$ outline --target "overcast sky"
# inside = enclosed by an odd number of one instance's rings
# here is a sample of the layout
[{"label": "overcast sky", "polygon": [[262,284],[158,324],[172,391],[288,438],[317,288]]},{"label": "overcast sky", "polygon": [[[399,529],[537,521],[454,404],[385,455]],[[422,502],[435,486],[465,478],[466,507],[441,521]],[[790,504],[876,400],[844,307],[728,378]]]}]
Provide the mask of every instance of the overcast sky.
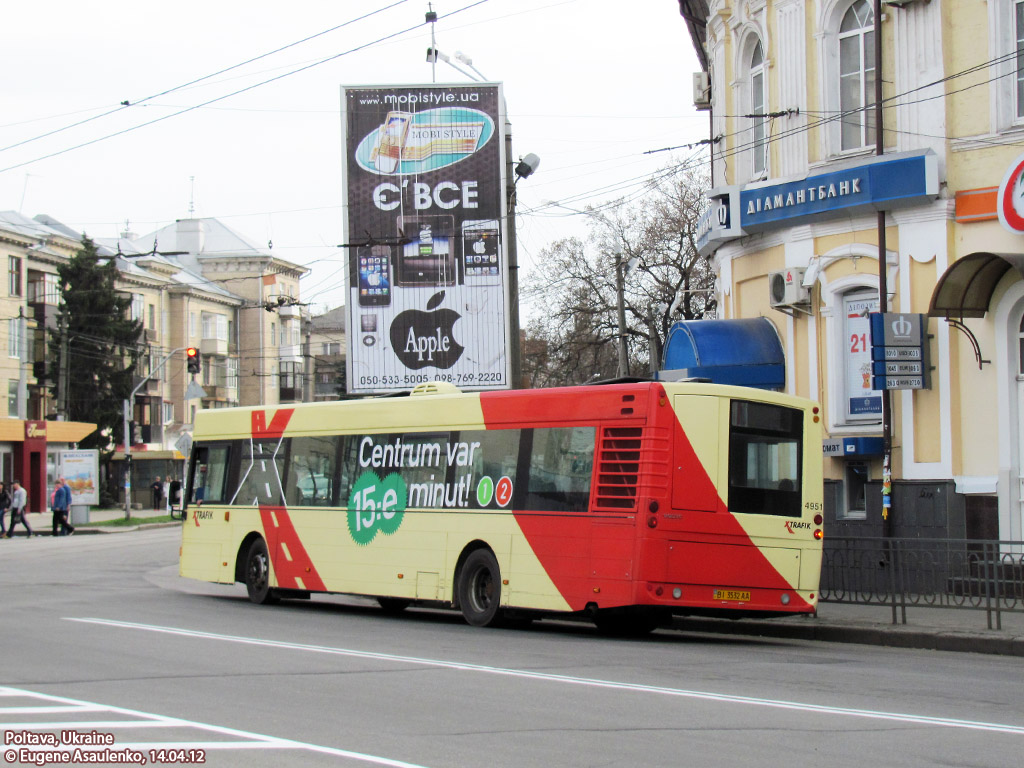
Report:
[{"label": "overcast sky", "polygon": [[[340,85],[431,83],[432,71],[424,56],[432,34],[423,21],[428,4],[419,0],[229,0],[121,1],[54,0],[6,4],[0,43],[0,210],[47,214],[95,238],[116,236],[126,225],[139,236],[190,215],[218,218],[256,243],[273,242],[273,254],[311,268],[301,294],[316,312],[344,303],[342,224]],[[538,253],[556,238],[587,232],[588,218],[546,204],[552,200],[576,208],[638,193],[641,181],[655,171],[692,155],[688,149],[645,155],[646,151],[691,143],[707,137],[708,117],[692,108],[691,74],[699,68],[676,0],[437,0],[436,48],[452,57],[461,50],[488,80],[502,82],[513,129],[513,154],[535,153],[542,158],[538,173],[519,184],[518,253],[523,270],[543,269]],[[464,83],[468,78],[439,61],[436,82]],[[269,57],[263,55],[310,37]]]}]

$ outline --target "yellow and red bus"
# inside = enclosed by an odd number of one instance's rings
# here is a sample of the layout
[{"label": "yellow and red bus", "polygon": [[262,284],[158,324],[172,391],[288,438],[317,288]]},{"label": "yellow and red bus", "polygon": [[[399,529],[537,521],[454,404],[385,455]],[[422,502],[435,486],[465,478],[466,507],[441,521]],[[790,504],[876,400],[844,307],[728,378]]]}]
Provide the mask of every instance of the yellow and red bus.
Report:
[{"label": "yellow and red bus", "polygon": [[487,626],[515,616],[530,618],[552,613],[581,613],[607,629],[647,631],[673,615],[777,615],[815,612],[821,562],[823,498],[821,435],[818,407],[810,401],[775,392],[697,382],[638,382],[545,389],[463,393],[448,383],[423,384],[407,396],[268,407],[204,410],[196,417],[180,563],[181,576],[218,583],[244,582],[254,603],[325,593],[370,596],[389,610],[418,604],[459,608],[470,625]]}]

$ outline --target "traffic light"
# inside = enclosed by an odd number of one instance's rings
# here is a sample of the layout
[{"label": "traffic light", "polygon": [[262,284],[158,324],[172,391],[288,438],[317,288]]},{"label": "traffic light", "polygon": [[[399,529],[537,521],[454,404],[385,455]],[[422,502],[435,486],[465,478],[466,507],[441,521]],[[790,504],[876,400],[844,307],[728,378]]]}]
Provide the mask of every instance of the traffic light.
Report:
[{"label": "traffic light", "polygon": [[197,374],[201,372],[202,359],[201,358],[201,352],[195,347],[186,348],[187,368],[188,373],[193,374]]}]

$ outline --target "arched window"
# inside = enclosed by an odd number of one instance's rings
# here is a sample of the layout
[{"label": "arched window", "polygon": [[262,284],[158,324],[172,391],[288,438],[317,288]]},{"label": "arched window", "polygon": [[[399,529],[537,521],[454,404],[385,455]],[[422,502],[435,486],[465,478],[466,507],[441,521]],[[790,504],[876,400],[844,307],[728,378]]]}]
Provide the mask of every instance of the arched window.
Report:
[{"label": "arched window", "polygon": [[[766,110],[765,83],[765,65],[762,47],[758,40],[751,55],[749,66],[750,78],[750,102],[749,106],[751,115],[765,114]],[[763,176],[766,170],[767,145],[766,136],[766,118],[753,118],[751,129],[752,164],[753,176],[758,177]]]},{"label": "arched window", "polygon": [[874,130],[875,121],[873,111],[867,108],[874,102],[875,77],[874,60],[875,56],[874,19],[872,5],[866,0],[857,0],[847,10],[841,22],[839,37],[840,108],[842,112],[841,145],[843,150],[857,149],[868,145]]}]

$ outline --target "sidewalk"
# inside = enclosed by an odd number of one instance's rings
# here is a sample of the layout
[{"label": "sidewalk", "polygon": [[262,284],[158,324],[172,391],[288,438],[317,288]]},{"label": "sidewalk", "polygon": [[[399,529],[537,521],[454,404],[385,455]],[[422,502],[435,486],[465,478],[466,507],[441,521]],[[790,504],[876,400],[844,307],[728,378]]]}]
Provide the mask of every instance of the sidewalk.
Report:
[{"label": "sidewalk", "polygon": [[[672,625],[677,631],[863,644],[900,648],[926,649],[1017,656],[1024,656],[1024,611],[1001,614],[1001,629],[989,630],[985,611],[977,609],[952,609],[906,606],[907,624],[893,624],[891,607],[883,605],[855,605],[835,603],[819,603],[817,616],[800,616],[770,619],[744,619],[676,618]],[[91,509],[88,523],[76,523],[76,534],[125,533],[145,528],[180,526],[180,521],[111,527],[93,527],[91,523],[123,519],[124,508],[111,509]],[[29,522],[35,532],[49,537],[51,532],[51,512],[27,514]],[[132,510],[132,518],[142,519],[160,515],[155,510]],[[18,538],[24,535],[19,525]]]}]

